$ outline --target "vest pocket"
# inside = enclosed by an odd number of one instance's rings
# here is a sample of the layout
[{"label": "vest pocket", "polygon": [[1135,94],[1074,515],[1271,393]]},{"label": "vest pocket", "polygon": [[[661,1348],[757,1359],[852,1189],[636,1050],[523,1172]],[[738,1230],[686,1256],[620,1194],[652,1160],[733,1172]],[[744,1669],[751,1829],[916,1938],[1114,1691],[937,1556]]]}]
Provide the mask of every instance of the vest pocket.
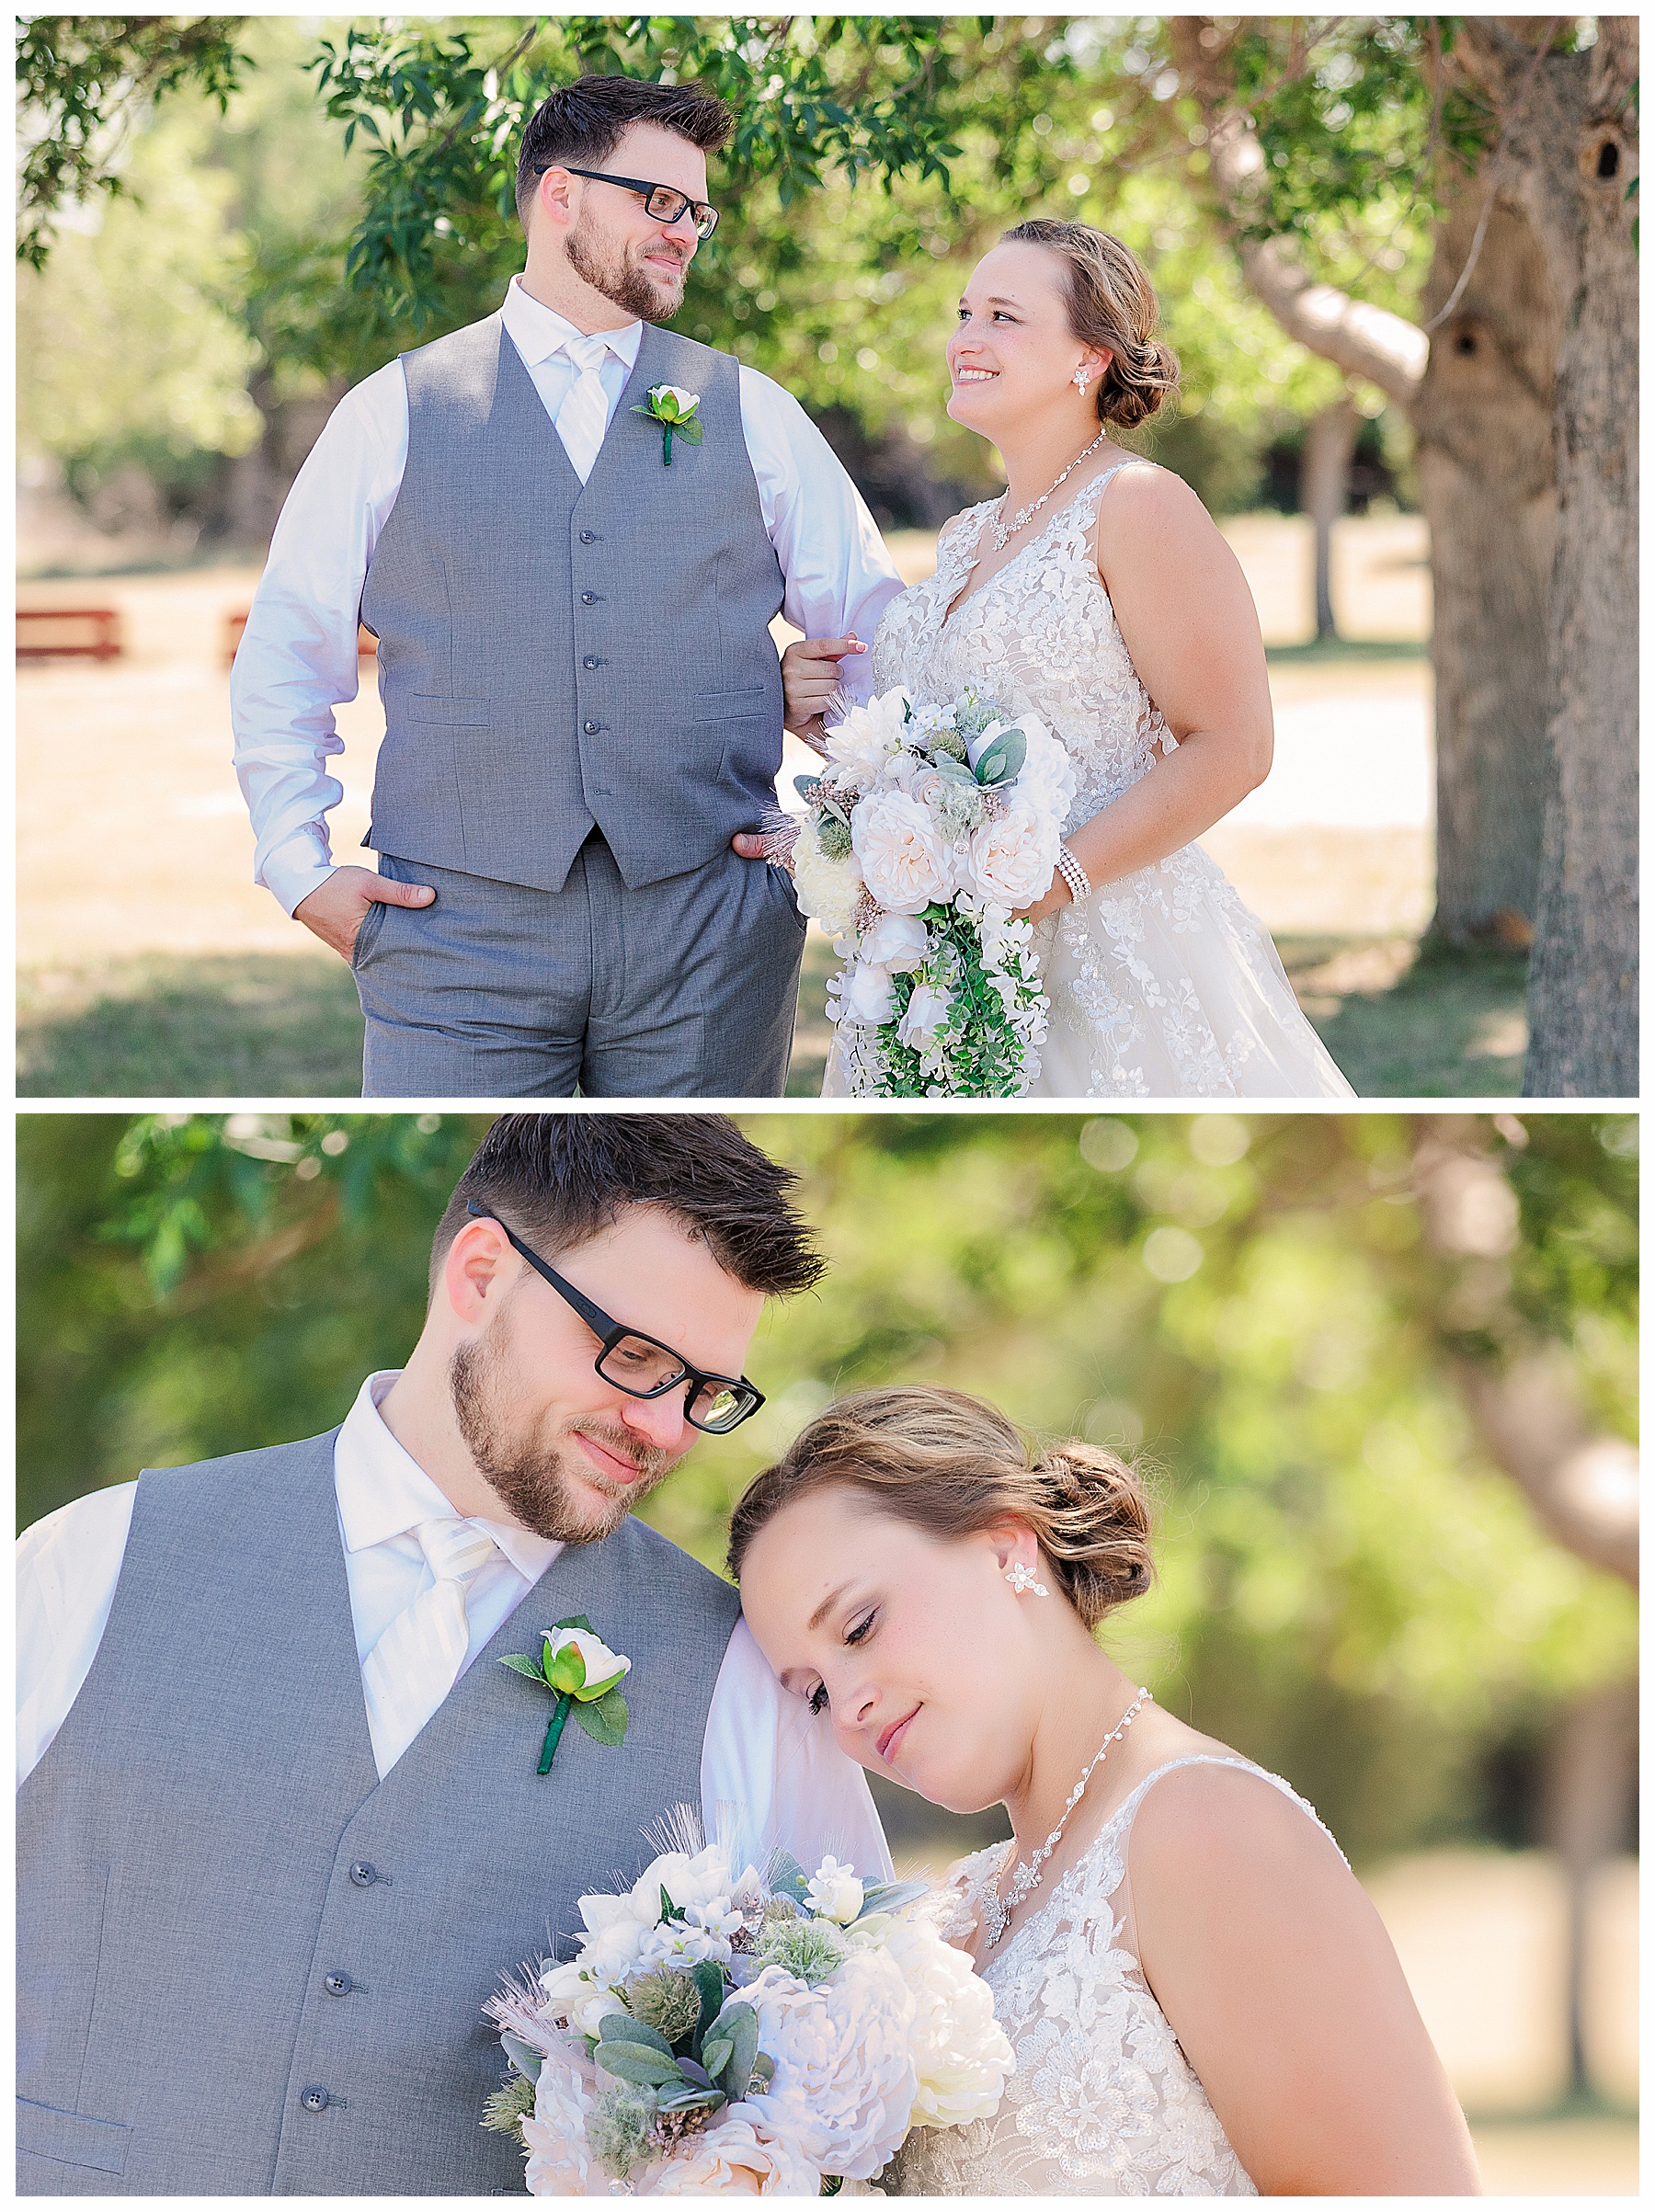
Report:
[{"label": "vest pocket", "polygon": [[449,726],[487,726],[492,717],[492,701],[479,698],[451,698],[434,695],[407,694],[404,701],[409,722],[417,724]]},{"label": "vest pocket", "polygon": [[698,724],[715,718],[719,720],[769,717],[773,711],[770,693],[763,685],[733,690],[694,694],[690,702],[690,719]]},{"label": "vest pocket", "polygon": [[19,2152],[60,2162],[119,2175],[124,2172],[131,2132],[128,2126],[49,2107],[20,2097],[17,2099],[17,2148]]}]

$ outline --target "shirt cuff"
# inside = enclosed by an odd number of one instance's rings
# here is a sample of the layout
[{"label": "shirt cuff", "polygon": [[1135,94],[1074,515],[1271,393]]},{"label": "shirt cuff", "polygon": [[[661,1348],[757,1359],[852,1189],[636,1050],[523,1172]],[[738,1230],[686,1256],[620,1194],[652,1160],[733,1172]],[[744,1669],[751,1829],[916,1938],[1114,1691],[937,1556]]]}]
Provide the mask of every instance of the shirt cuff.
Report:
[{"label": "shirt cuff", "polygon": [[291,917],[299,904],[329,878],[336,867],[326,856],[325,846],[314,831],[307,828],[295,834],[268,856],[259,878]]}]

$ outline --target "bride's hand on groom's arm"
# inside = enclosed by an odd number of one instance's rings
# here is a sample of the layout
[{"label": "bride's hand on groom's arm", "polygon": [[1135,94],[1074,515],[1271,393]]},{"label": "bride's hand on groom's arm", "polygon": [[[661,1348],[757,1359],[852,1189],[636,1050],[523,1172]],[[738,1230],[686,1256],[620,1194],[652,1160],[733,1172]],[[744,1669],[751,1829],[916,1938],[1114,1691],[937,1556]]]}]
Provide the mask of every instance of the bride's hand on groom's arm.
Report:
[{"label": "bride's hand on groom's arm", "polygon": [[825,751],[825,714],[842,699],[838,664],[848,656],[863,654],[868,648],[852,633],[843,637],[795,641],[785,649],[782,662],[786,726],[819,753]]},{"label": "bride's hand on groom's arm", "polygon": [[380,903],[416,907],[430,905],[437,894],[430,886],[404,884],[357,865],[337,866],[326,879],[294,907],[293,916],[348,963],[358,934],[371,904]]}]

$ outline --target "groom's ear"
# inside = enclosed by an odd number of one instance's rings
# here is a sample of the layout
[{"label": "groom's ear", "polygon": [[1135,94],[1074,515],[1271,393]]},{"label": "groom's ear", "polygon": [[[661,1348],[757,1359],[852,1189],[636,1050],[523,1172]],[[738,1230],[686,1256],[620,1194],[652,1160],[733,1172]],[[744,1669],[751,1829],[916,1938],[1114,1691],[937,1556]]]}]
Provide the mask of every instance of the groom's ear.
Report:
[{"label": "groom's ear", "polygon": [[440,1279],[441,1291],[456,1318],[470,1328],[485,1319],[519,1265],[502,1226],[492,1219],[474,1218],[463,1224],[455,1236],[444,1262]]},{"label": "groom's ear", "polygon": [[537,220],[546,220],[555,227],[564,228],[573,220],[576,180],[567,169],[554,165],[546,170],[537,180],[534,200]]}]

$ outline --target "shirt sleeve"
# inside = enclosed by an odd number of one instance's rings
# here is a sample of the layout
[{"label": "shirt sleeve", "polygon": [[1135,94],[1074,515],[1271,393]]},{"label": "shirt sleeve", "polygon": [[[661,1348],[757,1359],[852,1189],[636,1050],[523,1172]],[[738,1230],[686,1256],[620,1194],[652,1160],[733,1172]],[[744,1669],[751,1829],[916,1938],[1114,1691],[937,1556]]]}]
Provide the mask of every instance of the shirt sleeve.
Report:
[{"label": "shirt sleeve", "polygon": [[355,698],[359,688],[358,633],[362,589],[375,544],[400,489],[407,449],[407,393],[400,361],[393,361],[348,393],[330,416],[285,500],[232,670],[230,690],[236,770],[256,835],[255,880],[267,885],[290,912],[332,872],[326,814],[344,798],[342,783],[325,770],[327,758],[343,750],[332,709]]},{"label": "shirt sleeve", "polygon": [[63,1507],[29,1528],[18,1540],[17,1556],[17,1786],[21,1785],[58,1734],[86,1681],[107,1626],[127,1542],[137,1483],[131,1482],[95,1491]]},{"label": "shirt sleeve", "polygon": [[889,1878],[893,1868],[890,1855],[862,1770],[839,1749],[826,1716],[814,1716],[803,1700],[782,1689],[742,1619],[731,1637],[709,1707],[702,1768],[702,1816],[709,1838],[731,1831],[736,1868],[750,1864],[760,1869],[777,1847],[789,1851],[809,1873],[829,1853],[868,1877]]},{"label": "shirt sleeve", "polygon": [[[885,609],[904,588],[866,506],[822,434],[791,393],[759,372],[743,366],[738,372],[743,430],[760,497],[765,524],[784,578],[783,616],[809,639],[855,634],[867,645]],[[839,667],[846,695],[863,703],[872,694],[869,654],[848,656]]]}]

